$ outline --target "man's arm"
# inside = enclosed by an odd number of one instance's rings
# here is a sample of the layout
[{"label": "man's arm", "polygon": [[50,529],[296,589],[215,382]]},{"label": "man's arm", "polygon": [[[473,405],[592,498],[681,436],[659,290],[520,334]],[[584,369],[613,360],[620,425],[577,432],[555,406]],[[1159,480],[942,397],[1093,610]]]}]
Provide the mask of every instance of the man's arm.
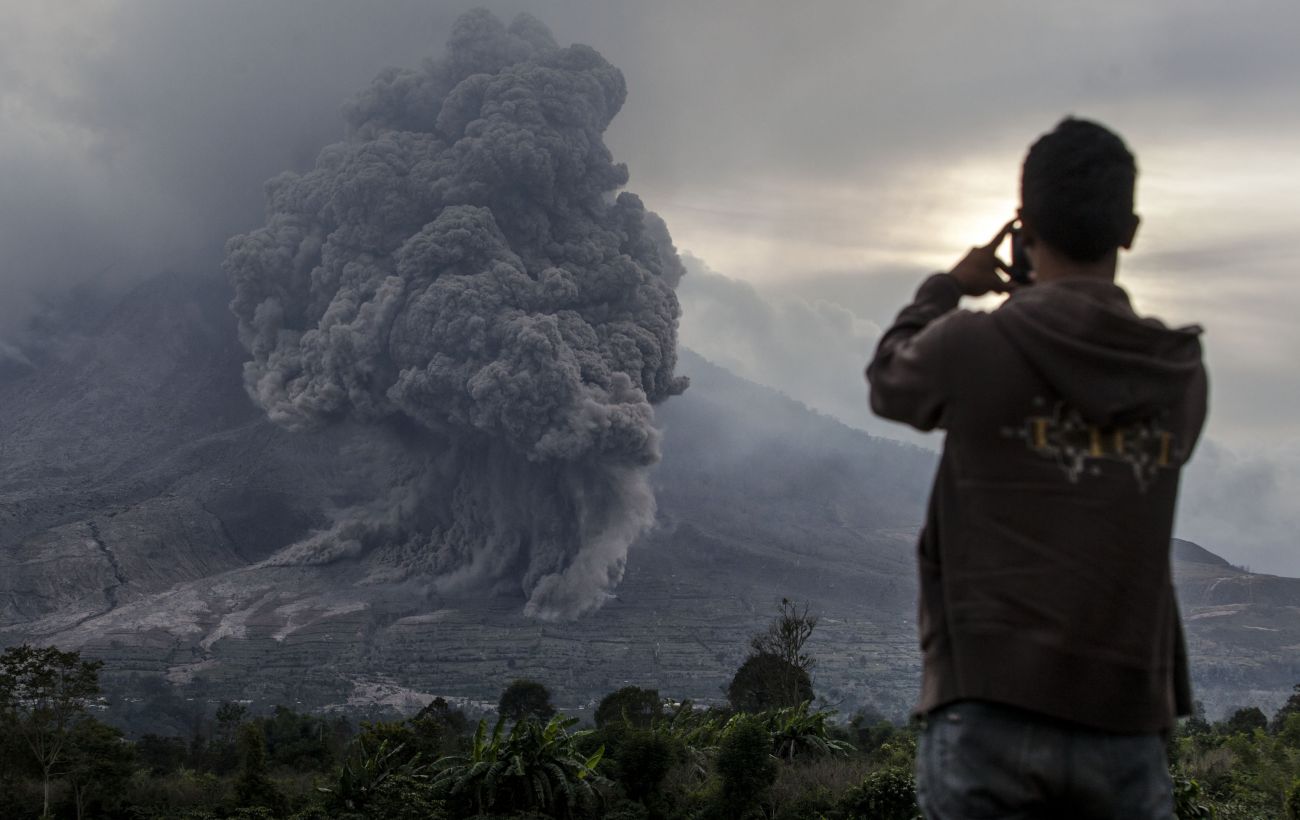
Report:
[{"label": "man's arm", "polygon": [[938,319],[956,308],[962,292],[956,279],[948,274],[934,274],[921,285],[913,302],[902,310],[893,324],[882,337],[866,370],[866,378],[870,385],[870,402],[873,412],[883,417],[909,424],[921,430],[931,430],[938,424],[948,393],[942,326],[930,326]]},{"label": "man's arm", "polygon": [[975,296],[1006,289],[1007,285],[996,272],[1003,266],[996,257],[996,249],[1015,223],[1007,223],[989,244],[971,249],[950,273],[930,276],[920,287],[913,302],[902,310],[889,330],[884,334],[865,373],[870,386],[870,403],[874,412],[886,418],[907,423],[921,430],[929,431],[939,424],[945,404],[950,397],[951,380],[948,376],[944,323],[936,321],[956,308],[962,294]]}]

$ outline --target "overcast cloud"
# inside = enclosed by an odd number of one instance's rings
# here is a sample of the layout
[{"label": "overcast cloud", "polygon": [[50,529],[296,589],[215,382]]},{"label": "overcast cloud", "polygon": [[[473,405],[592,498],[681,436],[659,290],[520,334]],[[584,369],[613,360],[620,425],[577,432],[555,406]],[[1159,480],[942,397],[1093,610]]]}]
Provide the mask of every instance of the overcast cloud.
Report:
[{"label": "overcast cloud", "polygon": [[[860,359],[926,270],[946,266],[997,228],[1014,207],[1018,166],[1028,143],[1067,112],[1096,117],[1120,129],[1139,157],[1142,234],[1120,274],[1143,311],[1205,326],[1213,383],[1209,436],[1227,456],[1279,499],[1294,480],[1300,436],[1300,382],[1293,373],[1300,348],[1300,260],[1292,225],[1300,198],[1300,53],[1294,49],[1300,5],[1287,2],[937,2],[926,0],[786,2],[487,1],[501,17],[526,9],[543,19],[561,42],[589,42],[626,73],[630,97],[606,137],[648,205],[665,216],[678,246],[720,273],[684,283],[684,339],[733,367],[862,427],[884,430],[852,408],[861,395]],[[442,46],[449,21],[474,3],[397,0],[362,4],[344,0],[69,0],[55,4],[0,0],[0,275],[8,286],[0,307],[0,339],[11,338],[35,296],[87,280],[120,283],[165,269],[215,271],[225,238],[262,222],[262,183],[283,168],[309,168],[319,147],[342,136],[339,104],[387,65],[413,65]],[[1275,516],[1257,524],[1250,555],[1228,557],[1257,567],[1300,574],[1286,539],[1294,519]]]}]

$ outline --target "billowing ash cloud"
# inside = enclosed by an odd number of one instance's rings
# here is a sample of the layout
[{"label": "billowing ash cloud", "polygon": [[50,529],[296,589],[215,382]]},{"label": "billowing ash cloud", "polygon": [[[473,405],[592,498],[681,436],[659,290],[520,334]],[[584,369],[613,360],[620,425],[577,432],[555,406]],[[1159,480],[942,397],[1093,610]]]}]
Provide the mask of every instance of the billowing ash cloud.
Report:
[{"label": "billowing ash cloud", "polygon": [[685,380],[674,375],[679,304],[673,290],[683,271],[663,222],[630,193],[613,194],[628,181],[626,166],[615,164],[601,136],[625,100],[622,73],[589,46],[558,47],[540,22],[522,14],[507,28],[488,12],[476,11],[456,22],[446,56],[417,70],[389,69],[345,108],[350,138],[324,149],[311,173],[282,175],[269,182],[267,225],[230,241],[224,266],[234,285],[241,340],[253,356],[244,373],[249,393],[277,424],[300,431],[348,419],[400,429],[417,443],[419,468],[407,469],[390,497],[342,516],[337,525],[286,554],[281,560],[320,562],[376,551],[433,574],[441,588],[514,585],[527,597],[526,613],[541,618],[574,617],[601,604],[622,576],[627,547],[654,519],[654,501],[645,474],[660,452],[650,406],[684,390]]}]

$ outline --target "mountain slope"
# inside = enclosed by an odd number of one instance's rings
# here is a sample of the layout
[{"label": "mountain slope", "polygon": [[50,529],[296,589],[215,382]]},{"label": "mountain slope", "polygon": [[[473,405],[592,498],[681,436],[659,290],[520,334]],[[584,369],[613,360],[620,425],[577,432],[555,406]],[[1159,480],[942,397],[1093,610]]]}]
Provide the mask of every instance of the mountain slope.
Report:
[{"label": "mountain slope", "polygon": [[[384,464],[402,443],[373,430],[342,427],[311,435],[285,433],[262,419],[241,392],[241,361],[221,282],[164,277],[145,284],[110,309],[81,313],[37,358],[37,366],[0,375],[0,642],[54,641],[108,660],[109,677],[120,684],[135,675],[162,675],[201,700],[240,697],[310,706],[426,698],[434,693],[490,702],[509,680],[526,674],[547,681],[563,705],[577,707],[626,682],[656,687],[674,696],[713,700],[745,653],[748,635],[762,627],[783,595],[809,601],[822,618],[814,639],[817,692],[846,710],[866,705],[900,716],[911,702],[917,681],[912,550],[934,462],[933,453],[863,434],[683,351],[680,370],[694,379],[690,391],[659,408],[665,457],[652,475],[659,501],[658,527],[633,548],[618,594],[599,611],[575,623],[542,623],[522,618],[519,597],[444,593],[382,552],[315,566],[279,566],[277,551],[328,522],[331,510],[364,501],[382,490]],[[1300,580],[1247,574],[1198,546],[1176,541],[1174,555],[1199,692],[1211,713],[1241,702],[1273,707],[1300,677],[1293,650],[1300,645]]]}]

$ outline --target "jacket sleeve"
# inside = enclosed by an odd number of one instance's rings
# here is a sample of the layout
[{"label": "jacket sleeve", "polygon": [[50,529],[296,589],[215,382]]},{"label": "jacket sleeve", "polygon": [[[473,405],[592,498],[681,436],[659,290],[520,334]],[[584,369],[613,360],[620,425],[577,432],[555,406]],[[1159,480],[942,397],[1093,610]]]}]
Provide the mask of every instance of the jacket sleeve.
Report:
[{"label": "jacket sleeve", "polygon": [[865,371],[870,387],[870,404],[873,411],[882,417],[906,423],[923,431],[931,430],[939,424],[950,390],[944,346],[944,322],[935,321],[955,310],[961,295],[960,287],[950,275],[942,273],[927,278],[919,288],[913,302],[901,311],[893,324],[881,338],[874,356]]}]

